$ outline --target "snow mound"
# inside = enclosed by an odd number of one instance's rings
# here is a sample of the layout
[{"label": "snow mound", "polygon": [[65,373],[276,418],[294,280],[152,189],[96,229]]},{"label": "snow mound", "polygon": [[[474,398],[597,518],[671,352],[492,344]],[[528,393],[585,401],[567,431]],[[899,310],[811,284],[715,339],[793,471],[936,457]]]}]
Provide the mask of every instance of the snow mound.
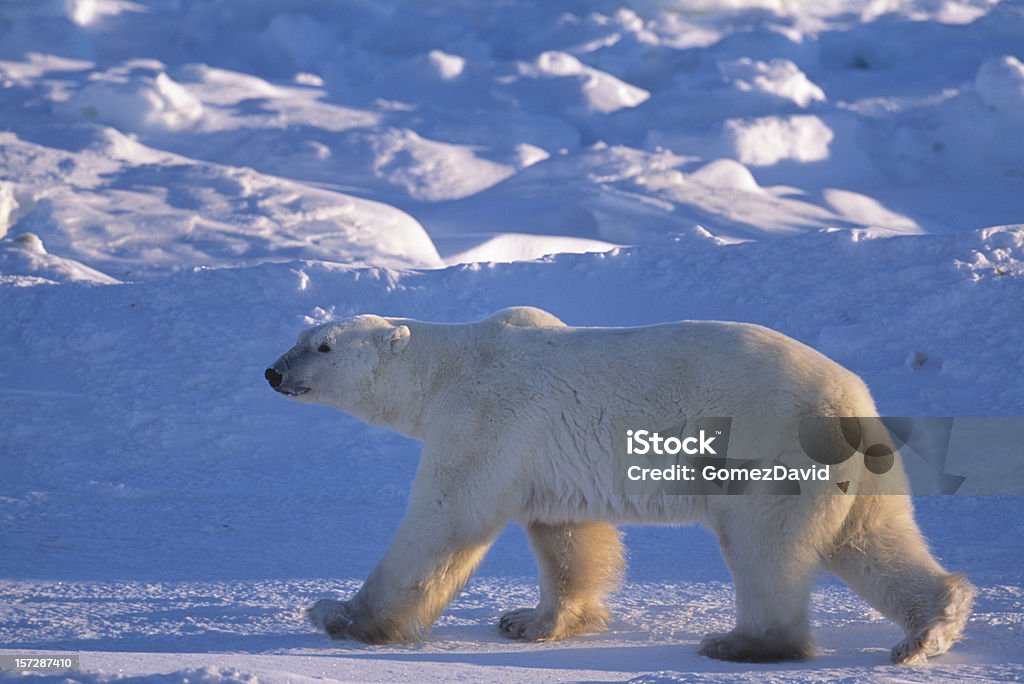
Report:
[{"label": "snow mound", "polygon": [[424,139],[413,131],[404,129],[388,131],[371,139],[375,155],[374,174],[402,188],[413,198],[431,202],[458,199],[473,195],[504,180],[515,173],[516,168],[478,157],[470,146],[449,144]]},{"label": "snow mound", "polygon": [[[736,160],[717,160],[703,165],[696,159],[667,151],[645,152],[623,146],[596,144],[574,155],[557,155],[527,168],[500,184],[453,205],[441,206],[432,217],[436,227],[439,214],[451,228],[443,232],[434,228],[439,246],[452,237],[465,237],[469,226],[487,239],[499,233],[529,233],[578,237],[618,244],[633,244],[663,240],[670,235],[692,232],[698,224],[717,237],[742,239],[763,238],[831,227],[868,227],[787,186],[762,186],[745,166]],[[527,204],[532,207],[530,222],[524,222],[521,209]],[[692,172],[682,171],[699,164]]]},{"label": "snow mound", "polygon": [[766,61],[755,60],[747,57],[718,63],[719,69],[724,77],[742,91],[752,91],[765,93],[789,100],[804,108],[813,102],[821,102],[827,100],[824,91],[814,83],[790,60],[777,58]]},{"label": "snow mound", "polygon": [[86,27],[108,17],[114,17],[126,11],[139,11],[142,7],[132,0],[64,0],[64,10],[72,21],[79,26]]},{"label": "snow mound", "polygon": [[177,69],[176,74],[185,84],[187,88],[208,105],[219,107],[234,105],[247,100],[276,100],[294,97],[297,93],[292,89],[276,86],[264,79],[254,75],[214,67],[204,64],[189,64]]},{"label": "snow mound", "polygon": [[[107,272],[133,279],[198,266],[215,266],[299,258],[326,259],[340,262],[430,268],[443,265],[431,239],[415,218],[387,204],[260,173],[252,170],[194,161],[155,149],[109,128],[92,138],[89,148],[74,156],[0,133],[4,154],[22,159],[20,182],[33,186],[37,201],[31,209],[19,210],[18,226],[39,234],[66,256],[97,266]],[[61,177],[53,175],[54,167],[65,170]]]},{"label": "snow mound", "polygon": [[[868,22],[873,21],[887,14],[901,13],[915,21],[929,21],[955,25],[969,24],[984,16],[993,4],[1000,0],[870,0],[861,3],[861,19]],[[821,3],[827,7],[831,4],[837,8],[842,6],[838,3]]]},{"label": "snow mound", "polygon": [[0,182],[0,238],[4,237],[14,221],[14,217],[15,211],[20,207],[15,197],[12,183]]},{"label": "snow mound", "polygon": [[1005,115],[1020,119],[1024,117],[1024,64],[1014,56],[1007,55],[985,61],[979,69],[974,82],[975,90],[987,106]]},{"label": "snow mound", "polygon": [[408,88],[408,83],[420,83],[428,87],[439,83],[455,81],[464,73],[467,67],[467,60],[460,56],[435,49],[400,64],[394,69],[386,73],[389,79],[401,78],[405,79],[407,84],[402,87]]},{"label": "snow mound", "polygon": [[733,159],[717,159],[703,166],[690,175],[690,180],[715,188],[740,190],[746,192],[756,193],[762,191],[753,175],[747,167]]},{"label": "snow mound", "polygon": [[447,258],[446,263],[453,264],[479,262],[489,262],[498,263],[502,262],[531,261],[550,255],[562,253],[596,253],[607,252],[622,246],[617,244],[596,240],[558,236],[542,236],[525,234],[505,233]]},{"label": "snow mound", "polygon": [[773,116],[750,119],[729,119],[723,125],[723,136],[728,149],[740,161],[751,166],[770,166],[783,161],[812,162],[827,160],[829,156],[829,146],[834,137],[832,130],[816,115],[796,115],[787,117]]},{"label": "snow mound", "polygon": [[822,193],[827,204],[849,221],[867,227],[874,227],[886,229],[898,233],[912,234],[923,232],[919,225],[908,217],[888,209],[876,200],[863,194],[845,190],[829,188]]},{"label": "snow mound", "polygon": [[648,91],[625,82],[612,75],[585,65],[575,56],[565,52],[552,50],[544,52],[531,62],[521,62],[518,66],[519,79],[510,79],[512,92],[520,93],[521,104],[531,108],[549,107],[552,102],[558,103],[569,112],[607,114],[623,109],[636,107],[650,98]]},{"label": "snow mound", "polygon": [[59,108],[63,112],[108,124],[127,132],[174,132],[193,126],[203,115],[203,104],[184,86],[171,79],[163,70],[163,65],[146,60],[128,62],[125,66],[94,74],[88,83]]},{"label": "snow mound", "polygon": [[466,60],[458,55],[448,54],[439,50],[432,50],[427,54],[426,63],[430,69],[430,73],[437,78],[447,81],[452,80],[460,76],[466,68]]},{"label": "snow mound", "polygon": [[[90,283],[107,285],[121,283],[114,278],[72,259],[65,258],[47,253],[41,240],[37,235],[27,232],[0,241],[0,276],[23,277],[13,282],[23,285],[69,282]],[[5,278],[3,282],[12,282],[11,278]]]}]

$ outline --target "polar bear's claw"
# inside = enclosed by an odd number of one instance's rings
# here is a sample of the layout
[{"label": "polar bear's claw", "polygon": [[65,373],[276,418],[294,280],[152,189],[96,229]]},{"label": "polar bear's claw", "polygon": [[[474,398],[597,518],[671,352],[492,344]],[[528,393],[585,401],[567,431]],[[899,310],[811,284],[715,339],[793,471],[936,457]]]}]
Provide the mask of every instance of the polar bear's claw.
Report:
[{"label": "polar bear's claw", "polygon": [[925,635],[915,635],[917,636],[909,637],[892,648],[891,654],[891,658],[894,663],[907,665],[918,664],[922,663],[926,661],[930,650],[937,650],[935,649],[929,649]]},{"label": "polar bear's claw", "polygon": [[499,622],[499,630],[504,636],[513,639],[532,641],[552,640],[556,621],[552,617],[543,615],[535,608],[519,608],[503,615]]},{"label": "polar bear's claw", "polygon": [[557,611],[543,611],[539,608],[521,608],[508,612],[501,617],[498,627],[502,635],[512,639],[528,641],[555,641],[582,634],[605,631],[609,617],[607,610],[601,605],[593,605],[585,609],[574,607]]}]

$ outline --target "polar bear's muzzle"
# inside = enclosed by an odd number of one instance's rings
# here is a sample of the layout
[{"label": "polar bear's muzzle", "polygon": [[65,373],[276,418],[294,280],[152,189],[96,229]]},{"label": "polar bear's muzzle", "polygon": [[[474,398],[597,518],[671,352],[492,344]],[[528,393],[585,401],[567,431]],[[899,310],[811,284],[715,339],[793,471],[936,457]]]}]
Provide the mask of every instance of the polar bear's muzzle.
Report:
[{"label": "polar bear's muzzle", "polygon": [[309,387],[295,387],[285,383],[285,379],[284,375],[274,368],[271,367],[266,369],[264,375],[271,387],[278,392],[290,396],[300,396],[310,391]]}]

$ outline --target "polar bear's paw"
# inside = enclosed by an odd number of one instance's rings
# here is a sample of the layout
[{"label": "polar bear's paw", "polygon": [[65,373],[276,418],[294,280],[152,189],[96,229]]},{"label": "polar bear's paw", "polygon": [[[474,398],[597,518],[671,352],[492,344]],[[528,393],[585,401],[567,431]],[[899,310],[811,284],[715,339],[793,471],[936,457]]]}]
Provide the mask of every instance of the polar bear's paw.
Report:
[{"label": "polar bear's paw", "polygon": [[397,625],[388,620],[372,616],[369,611],[361,608],[353,601],[339,601],[331,599],[320,599],[306,611],[307,617],[314,627],[323,631],[333,639],[353,639],[372,644],[390,643],[409,640],[414,637],[403,634]]},{"label": "polar bear's paw", "polygon": [[508,638],[531,641],[551,640],[555,627],[556,620],[554,615],[548,612],[543,612],[534,608],[520,608],[504,614],[499,620],[499,631]]},{"label": "polar bear's paw", "polygon": [[967,580],[963,573],[952,573],[941,577],[938,602],[941,607],[935,616],[922,627],[910,631],[905,639],[893,648],[891,654],[893,662],[900,664],[920,664],[928,658],[946,653],[952,645],[961,639],[977,591]]},{"label": "polar bear's paw", "polygon": [[586,611],[565,611],[558,613],[543,611],[538,608],[520,608],[504,614],[499,621],[499,630],[503,636],[513,639],[529,641],[554,641],[585,633],[601,631],[605,629],[609,613],[602,607],[596,607]]},{"label": "polar bear's paw", "polygon": [[747,662],[777,662],[803,660],[813,656],[813,648],[809,641],[791,641],[754,637],[735,631],[729,633],[709,636],[699,644],[698,654],[720,660]]},{"label": "polar bear's paw", "polygon": [[902,641],[891,649],[891,659],[895,664],[911,665],[924,663],[928,658],[946,653],[953,644],[960,639],[962,633],[963,625],[943,620],[937,620],[931,624],[909,635]]},{"label": "polar bear's paw", "polygon": [[892,661],[897,664],[911,665],[923,663],[936,649],[929,645],[930,640],[927,635],[923,633],[908,637],[892,648],[891,655]]},{"label": "polar bear's paw", "polygon": [[325,632],[333,638],[345,638],[353,626],[354,622],[354,611],[350,602],[340,601],[329,599],[320,599],[311,607],[306,610],[307,617],[314,627]]}]

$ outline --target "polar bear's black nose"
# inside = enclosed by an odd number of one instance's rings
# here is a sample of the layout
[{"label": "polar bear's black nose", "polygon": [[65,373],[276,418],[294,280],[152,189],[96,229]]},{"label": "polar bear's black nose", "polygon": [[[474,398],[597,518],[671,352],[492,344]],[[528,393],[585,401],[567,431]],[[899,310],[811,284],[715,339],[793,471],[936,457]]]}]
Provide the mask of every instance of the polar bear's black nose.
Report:
[{"label": "polar bear's black nose", "polygon": [[267,368],[265,372],[265,377],[272,388],[277,389],[281,384],[284,376],[272,368]]}]

